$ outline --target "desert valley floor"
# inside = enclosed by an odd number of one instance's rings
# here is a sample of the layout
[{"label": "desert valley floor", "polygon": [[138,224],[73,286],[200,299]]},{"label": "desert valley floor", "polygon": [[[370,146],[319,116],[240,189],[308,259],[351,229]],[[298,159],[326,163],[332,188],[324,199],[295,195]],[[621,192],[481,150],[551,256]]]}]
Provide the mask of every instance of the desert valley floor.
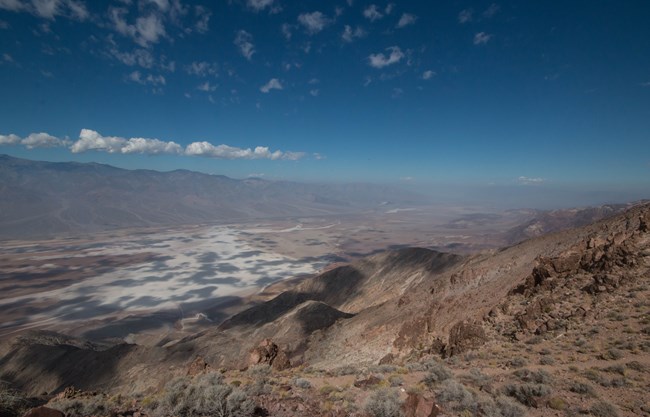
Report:
[{"label": "desert valley floor", "polygon": [[352,260],[378,251],[405,246],[419,246],[461,252],[497,247],[505,243],[503,233],[530,217],[531,212],[525,210],[500,213],[480,213],[469,209],[462,211],[453,207],[397,208],[345,216],[272,220],[239,224],[217,224],[169,228],[130,229],[39,241],[7,241],[0,243],[3,255],[0,261],[0,307],[4,319],[0,327],[0,336],[7,336],[26,329],[48,328],[93,338],[127,337],[131,334],[163,333],[171,331],[195,330],[197,325],[218,322],[246,305],[246,298],[272,283],[315,274],[337,263]]}]

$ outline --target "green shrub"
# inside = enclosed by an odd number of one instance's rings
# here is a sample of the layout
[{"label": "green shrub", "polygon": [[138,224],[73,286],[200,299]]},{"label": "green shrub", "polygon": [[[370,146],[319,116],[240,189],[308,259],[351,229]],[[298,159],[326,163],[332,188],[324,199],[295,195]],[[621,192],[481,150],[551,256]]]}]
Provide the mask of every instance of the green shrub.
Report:
[{"label": "green shrub", "polygon": [[432,368],[431,366],[429,373],[423,378],[422,382],[431,388],[436,385],[452,377],[453,375],[447,367],[440,363],[436,363]]},{"label": "green shrub", "polygon": [[399,397],[396,391],[387,389],[380,389],[382,390],[375,391],[369,398],[365,406],[365,411],[373,417],[402,417],[403,415],[400,402]]},{"label": "green shrub", "polygon": [[311,388],[311,384],[309,380],[302,378],[294,378],[292,381],[292,385],[293,385],[300,388],[307,389]]},{"label": "green shrub", "polygon": [[596,417],[618,417],[618,412],[616,408],[612,405],[606,402],[598,402],[593,405],[589,410],[592,415]]},{"label": "green shrub", "polygon": [[541,369],[540,370],[532,371],[525,368],[514,372],[514,375],[524,382],[531,382],[539,384],[547,384],[552,382],[552,378],[550,374],[546,371]]},{"label": "green shrub", "polygon": [[244,392],[225,383],[222,376],[216,373],[202,374],[193,379],[187,377],[174,379],[167,384],[162,397],[156,410],[156,415],[165,415],[181,417],[196,417],[210,415],[228,417],[240,417],[251,416],[254,410],[254,404]]},{"label": "green shrub", "polygon": [[587,395],[594,397],[596,396],[596,393],[594,389],[591,385],[584,383],[579,382],[575,382],[573,383],[572,383],[569,389],[573,392],[578,394]]},{"label": "green shrub", "polygon": [[547,385],[539,384],[526,383],[524,384],[509,384],[504,387],[504,392],[508,395],[515,398],[521,403],[529,407],[537,405],[536,398],[547,396],[551,393],[551,389]]}]

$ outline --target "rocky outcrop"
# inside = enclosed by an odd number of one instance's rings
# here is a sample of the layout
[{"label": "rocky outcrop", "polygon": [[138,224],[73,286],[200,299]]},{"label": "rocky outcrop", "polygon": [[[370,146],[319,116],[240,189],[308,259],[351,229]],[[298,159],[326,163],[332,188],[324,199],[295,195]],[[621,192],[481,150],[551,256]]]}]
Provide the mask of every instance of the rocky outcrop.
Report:
[{"label": "rocky outcrop", "polygon": [[487,341],[487,337],[481,323],[461,321],[454,325],[450,330],[448,344],[445,346],[444,351],[445,356],[449,357],[480,347]]},{"label": "rocky outcrop", "polygon": [[277,346],[272,340],[267,338],[262,341],[259,345],[251,350],[249,357],[249,366],[264,364],[270,365],[274,370],[283,370],[289,368],[291,364],[286,353]]},{"label": "rocky outcrop", "polygon": [[210,368],[209,364],[200,356],[195,358],[195,360],[189,365],[187,373],[188,376],[195,376],[207,372]]},{"label": "rocky outcrop", "polygon": [[435,417],[442,414],[442,408],[432,399],[416,393],[409,393],[408,396],[404,402],[402,408],[404,413],[404,417]]},{"label": "rocky outcrop", "polygon": [[61,411],[50,408],[43,406],[33,408],[26,413],[25,413],[23,417],[65,417],[65,414]]}]

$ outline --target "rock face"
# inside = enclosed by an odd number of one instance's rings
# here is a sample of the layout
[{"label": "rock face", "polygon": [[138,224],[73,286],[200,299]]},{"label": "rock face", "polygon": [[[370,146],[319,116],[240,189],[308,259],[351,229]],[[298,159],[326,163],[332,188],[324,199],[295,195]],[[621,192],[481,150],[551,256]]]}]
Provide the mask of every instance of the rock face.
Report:
[{"label": "rock face", "polygon": [[404,412],[404,417],[435,417],[441,415],[442,411],[440,407],[433,399],[427,398],[419,394],[409,393],[402,407]]},{"label": "rock face", "polygon": [[485,332],[483,328],[479,323],[462,321],[458,323],[451,328],[449,335],[449,341],[445,349],[445,356],[449,357],[469,350],[477,348],[484,344],[487,340]]},{"label": "rock face", "polygon": [[276,370],[283,370],[289,368],[291,364],[285,352],[278,347],[272,340],[267,338],[262,341],[259,345],[251,350],[249,357],[249,366],[252,366],[260,364],[265,364],[269,365]]},{"label": "rock face", "polygon": [[199,356],[192,362],[188,368],[187,376],[195,376],[199,374],[203,373],[210,369],[209,365],[208,364],[203,358]]},{"label": "rock face", "polygon": [[28,411],[23,417],[65,417],[65,414],[61,411],[50,408],[43,406],[35,408]]}]

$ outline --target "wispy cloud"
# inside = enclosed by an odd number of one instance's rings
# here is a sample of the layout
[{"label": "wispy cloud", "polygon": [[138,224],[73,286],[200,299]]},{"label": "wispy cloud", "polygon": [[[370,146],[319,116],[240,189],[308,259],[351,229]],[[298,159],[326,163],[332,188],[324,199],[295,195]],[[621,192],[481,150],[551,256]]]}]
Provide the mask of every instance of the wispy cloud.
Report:
[{"label": "wispy cloud", "polygon": [[282,90],[283,86],[280,81],[276,78],[271,78],[267,83],[260,87],[260,91],[263,93],[268,93],[272,90]]},{"label": "wispy cloud", "polygon": [[217,86],[213,84],[212,84],[208,81],[207,81],[197,86],[197,90],[205,92],[211,92],[216,90],[217,88]]},{"label": "wispy cloud", "polygon": [[471,9],[466,9],[461,11],[458,16],[458,22],[462,24],[470,22],[473,20],[473,15],[474,11],[470,8]]},{"label": "wispy cloud", "polygon": [[217,63],[213,63],[202,61],[199,62],[195,61],[185,67],[186,72],[191,75],[196,75],[200,77],[213,76],[217,76],[219,67]]},{"label": "wispy cloud", "polygon": [[263,11],[263,10],[268,8],[272,11],[274,11],[274,6],[275,0],[246,0],[247,7],[256,12]]},{"label": "wispy cloud", "polygon": [[519,177],[518,178],[518,182],[523,185],[531,185],[540,184],[546,181],[542,178],[536,177],[531,177],[521,176]]},{"label": "wispy cloud", "polygon": [[316,11],[311,13],[303,13],[298,16],[298,22],[303,25],[309,34],[315,34],[321,31],[328,25],[332,22],[330,19],[320,11]]},{"label": "wispy cloud", "polygon": [[140,16],[136,19],[134,24],[128,23],[126,19],[127,10],[123,8],[112,8],[109,13],[114,30],[124,36],[130,37],[138,44],[143,47],[147,47],[154,43],[158,42],[160,38],[166,36],[166,31],[161,17],[155,14],[151,14],[145,17]]},{"label": "wispy cloud", "polygon": [[365,8],[363,12],[363,16],[373,22],[382,18],[383,18],[384,15],[379,11],[378,7],[374,4],[373,4]]},{"label": "wispy cloud", "polygon": [[253,39],[252,35],[244,30],[239,30],[235,38],[234,43],[239,49],[241,54],[250,61],[252,57],[255,52],[254,44],[252,43]]},{"label": "wispy cloud", "polygon": [[206,8],[202,6],[198,5],[194,7],[195,12],[196,22],[194,26],[195,30],[200,33],[207,33],[209,29],[209,21],[211,17],[212,13]]},{"label": "wispy cloud", "polygon": [[500,6],[496,3],[492,3],[483,13],[483,17],[487,19],[491,18],[500,10]]},{"label": "wispy cloud", "polygon": [[475,34],[473,41],[474,45],[479,45],[486,44],[490,41],[493,36],[493,35],[485,33],[486,32],[480,32]]},{"label": "wispy cloud", "polygon": [[353,30],[351,26],[345,24],[344,29],[344,30],[341,36],[342,39],[346,42],[352,42],[356,39],[366,36],[366,33],[362,28],[358,26],[354,29]]},{"label": "wispy cloud", "polygon": [[422,73],[421,78],[424,80],[428,80],[432,78],[436,75],[436,72],[431,70],[427,70]]},{"label": "wispy cloud", "polygon": [[48,147],[66,147],[73,153],[79,153],[95,151],[117,154],[173,155],[206,157],[224,159],[259,159],[282,160],[299,160],[307,155],[303,152],[282,151],[278,150],[273,151],[264,146],[258,146],[254,148],[241,148],[223,144],[217,145],[204,141],[190,143],[185,148],[174,141],[164,141],[154,138],[143,138],[139,137],[127,138],[115,136],[105,136],[96,131],[89,129],[82,129],[77,140],[73,142],[66,138],[60,138],[44,133],[33,133],[23,138],[14,134],[0,135],[0,145],[22,145],[29,149]]},{"label": "wispy cloud", "polygon": [[134,71],[128,75],[129,80],[140,84],[145,85],[159,86],[166,85],[166,78],[162,75],[157,75],[149,74],[145,76],[138,71]]},{"label": "wispy cloud", "polygon": [[386,50],[391,52],[387,55],[383,53],[371,54],[368,58],[370,67],[381,69],[385,67],[399,62],[405,55],[398,46],[387,47]]},{"label": "wispy cloud", "polygon": [[402,28],[406,26],[411,25],[415,23],[417,19],[417,16],[413,14],[407,13],[403,13],[396,26],[398,28]]},{"label": "wispy cloud", "polygon": [[0,9],[16,12],[27,12],[41,18],[52,20],[59,16],[82,21],[89,18],[89,13],[84,2],[79,0],[33,0],[29,1],[19,0],[0,0]]},{"label": "wispy cloud", "polygon": [[113,58],[125,65],[130,66],[139,66],[143,68],[150,69],[156,64],[156,60],[150,51],[145,49],[136,49],[131,52],[123,52],[114,47],[108,50],[109,57]]}]

